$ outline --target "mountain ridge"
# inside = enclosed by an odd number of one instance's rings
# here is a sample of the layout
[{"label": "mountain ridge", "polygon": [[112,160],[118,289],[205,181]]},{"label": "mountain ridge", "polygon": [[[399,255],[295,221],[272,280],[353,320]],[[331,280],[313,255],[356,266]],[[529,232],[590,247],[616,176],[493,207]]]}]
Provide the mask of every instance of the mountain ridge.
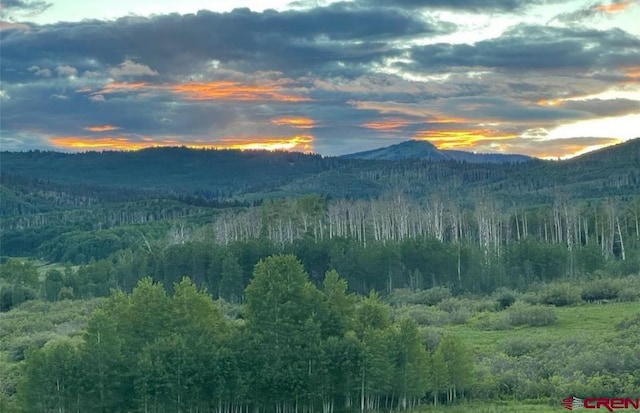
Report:
[{"label": "mountain ridge", "polygon": [[417,140],[408,140],[397,144],[371,150],[342,155],[341,158],[352,159],[381,160],[388,160],[392,161],[413,159],[431,161],[454,161],[474,163],[516,163],[527,162],[535,159],[526,155],[514,154],[498,154],[469,152],[457,150],[441,150],[431,143],[427,141]]},{"label": "mountain ridge", "polygon": [[15,192],[15,196],[2,197],[1,204],[11,210],[22,208],[23,200],[31,199],[34,191],[46,193],[67,192],[74,203],[81,194],[114,201],[118,200],[173,196],[199,204],[203,202],[254,202],[265,199],[315,194],[329,197],[376,198],[395,191],[403,191],[414,198],[424,198],[439,193],[465,197],[472,191],[493,194],[511,202],[519,197],[522,202],[547,202],[559,193],[571,193],[580,198],[631,195],[640,191],[640,138],[608,147],[569,160],[549,161],[532,158],[527,162],[468,162],[446,158],[429,143],[417,143],[419,147],[437,157],[432,161],[411,157],[393,160],[332,157],[292,152],[240,151],[235,150],[217,151],[182,148],[165,148],[126,152],[121,151],[70,153],[33,151],[27,152],[0,152],[2,159],[0,187],[6,187],[5,195]]}]

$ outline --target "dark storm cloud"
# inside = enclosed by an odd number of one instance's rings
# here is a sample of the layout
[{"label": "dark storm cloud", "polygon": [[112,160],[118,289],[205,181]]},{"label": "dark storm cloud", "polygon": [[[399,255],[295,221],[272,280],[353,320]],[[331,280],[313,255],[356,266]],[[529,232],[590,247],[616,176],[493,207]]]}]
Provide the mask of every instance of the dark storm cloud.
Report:
[{"label": "dark storm cloud", "polygon": [[393,6],[407,8],[443,9],[461,11],[500,11],[509,12],[514,11],[538,4],[549,3],[553,1],[535,0],[358,0],[361,4]]},{"label": "dark storm cloud", "polygon": [[63,135],[78,134],[84,128],[97,123],[113,125],[125,131],[137,131],[147,135],[164,134],[189,134],[210,135],[213,128],[222,130],[237,120],[247,108],[236,102],[218,102],[214,105],[203,105],[192,102],[174,102],[167,96],[132,97],[128,96],[111,98],[100,101],[89,101],[85,94],[78,93],[72,88],[62,88],[46,82],[7,88],[10,99],[3,103],[3,130],[30,130],[36,132]]},{"label": "dark storm cloud", "polygon": [[4,18],[11,18],[15,15],[20,16],[32,16],[43,12],[53,5],[51,3],[39,0],[2,0],[0,3],[0,15]]},{"label": "dark storm cloud", "polygon": [[436,70],[447,71],[457,67],[468,68],[473,67],[488,68],[509,71],[536,70],[540,71],[551,70],[570,70],[577,74],[592,69],[617,68],[624,65],[640,64],[640,39],[618,29],[604,31],[535,26],[520,26],[509,30],[498,38],[478,42],[474,44],[438,44],[415,47],[411,54],[413,62],[405,66],[414,70]]},{"label": "dark storm cloud", "polygon": [[394,9],[364,8],[339,3],[330,6],[304,11],[277,12],[272,10],[260,13],[241,8],[228,13],[201,11],[194,15],[166,15],[147,18],[127,17],[112,22],[88,21],[77,23],[62,23],[34,28],[30,33],[14,31],[2,34],[3,48],[3,75],[12,80],[9,68],[23,74],[31,65],[46,68],[61,62],[74,66],[81,72],[107,66],[117,66],[127,58],[147,65],[165,76],[189,75],[191,71],[215,60],[239,70],[276,70],[301,73],[320,70],[338,71],[340,66],[358,66],[368,64],[394,52],[388,45],[389,41],[407,36],[440,34],[454,30],[451,24],[439,24],[425,21],[409,13]]}]

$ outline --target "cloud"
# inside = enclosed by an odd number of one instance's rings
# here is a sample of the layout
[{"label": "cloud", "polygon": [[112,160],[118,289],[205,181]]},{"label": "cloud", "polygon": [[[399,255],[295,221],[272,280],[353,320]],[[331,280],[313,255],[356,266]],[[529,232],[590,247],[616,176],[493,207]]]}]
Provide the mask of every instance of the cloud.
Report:
[{"label": "cloud", "polygon": [[36,76],[41,77],[48,78],[52,76],[52,71],[49,69],[45,69],[41,68],[35,65],[28,68],[27,71],[34,73]]},{"label": "cloud", "polygon": [[52,3],[39,0],[3,0],[0,6],[0,18],[15,21],[19,21],[24,18],[32,17],[45,11],[52,6]]},{"label": "cloud", "polygon": [[120,128],[112,125],[97,125],[93,126],[89,126],[82,128],[85,130],[92,132],[104,132],[117,130],[122,128]]},{"label": "cloud", "polygon": [[272,84],[256,85],[245,85],[229,81],[216,81],[212,82],[193,82],[158,87],[162,88],[166,87],[172,92],[182,96],[188,100],[217,100],[221,99],[226,100],[255,101],[274,101],[297,102],[309,100],[309,98],[281,92],[278,86]]},{"label": "cloud", "polygon": [[534,122],[574,119],[578,119],[586,116],[583,112],[568,109],[555,107],[542,107],[507,98],[492,96],[470,96],[464,97],[439,98],[426,102],[414,102],[410,103],[398,102],[360,101],[349,101],[353,106],[362,110],[373,110],[385,115],[397,114],[422,118],[425,123],[439,124],[444,123],[493,122],[517,122],[522,121],[536,123]]},{"label": "cloud", "polygon": [[2,93],[12,98],[3,100],[2,135],[16,144],[51,148],[56,137],[59,149],[85,150],[87,144],[102,148],[132,148],[158,145],[261,146],[303,149],[307,146],[326,155],[352,152],[417,137],[453,147],[474,149],[527,137],[535,130],[552,131],[567,123],[638,113],[639,100],[630,95],[604,95],[609,90],[633,91],[640,72],[640,37],[619,29],[597,30],[576,26],[516,24],[492,38],[464,43],[451,40],[458,27],[442,20],[441,10],[486,14],[513,13],[504,19],[520,19],[522,10],[548,2],[515,0],[406,0],[358,0],[319,6],[314,2],[297,5],[302,9],[256,12],[241,8],[225,14],[206,11],[183,15],[130,16],[110,21],[88,21],[29,26],[31,31],[7,30],[2,32]]},{"label": "cloud", "polygon": [[[636,100],[622,99],[612,99],[608,100],[600,99],[590,99],[588,100],[571,100],[560,102],[557,106],[562,108],[580,111],[601,117],[608,117],[626,115],[636,113],[640,113],[640,101]],[[638,133],[640,136],[640,131]]]},{"label": "cloud", "polygon": [[413,138],[419,140],[426,140],[432,143],[440,149],[449,149],[472,148],[476,150],[484,143],[488,142],[492,143],[504,141],[510,141],[517,137],[516,135],[509,135],[497,130],[485,129],[472,129],[433,130],[426,130],[418,132]]},{"label": "cloud", "polygon": [[573,23],[580,20],[591,19],[595,17],[602,16],[611,15],[626,11],[630,8],[638,4],[638,0],[615,0],[612,2],[607,4],[603,3],[598,3],[584,6],[574,11],[566,13],[562,13],[554,17],[551,21],[557,21],[567,23]]},{"label": "cloud", "polygon": [[602,3],[592,6],[591,9],[596,12],[607,13],[617,13],[623,11],[627,9],[633,5],[634,1],[630,0],[616,0],[609,4],[602,4]]},{"label": "cloud", "polygon": [[59,76],[68,77],[72,77],[77,76],[78,72],[74,67],[67,65],[64,65],[56,67],[56,72]]},{"label": "cloud", "polygon": [[492,142],[488,141],[474,147],[474,151],[488,153],[518,153],[540,158],[551,159],[566,158],[575,156],[614,144],[620,143],[620,139],[612,138],[588,137],[579,137],[564,139],[551,139],[519,137],[509,140]]},{"label": "cloud", "polygon": [[362,127],[379,131],[385,131],[385,132],[402,130],[407,126],[411,124],[412,122],[406,119],[394,118],[386,118],[382,120],[376,120],[367,122],[362,124]]},{"label": "cloud", "polygon": [[5,31],[14,30],[29,31],[30,29],[29,25],[23,23],[19,23],[9,22],[11,21],[0,20],[0,32]]},{"label": "cloud", "polygon": [[109,73],[113,78],[130,77],[157,76],[158,72],[152,69],[148,66],[138,63],[128,59],[125,59],[121,64],[114,68],[110,69]]},{"label": "cloud", "polygon": [[156,84],[141,82],[111,82],[98,91],[93,93],[92,96],[99,95],[137,93],[162,92],[170,92],[181,97],[186,100],[201,101],[216,100],[239,101],[272,101],[295,102],[307,101],[309,98],[286,93],[279,84],[272,82],[258,85],[254,84],[243,84],[232,81],[211,81],[209,82],[191,82],[171,84]]},{"label": "cloud", "polygon": [[414,47],[411,53],[412,63],[401,65],[414,71],[435,70],[451,70],[457,68],[488,68],[504,71],[528,71],[571,70],[575,76],[596,69],[606,69],[640,63],[640,39],[618,29],[602,31],[596,30],[521,25],[509,30],[501,37],[478,42],[472,45],[466,44],[438,44]]},{"label": "cloud", "polygon": [[492,11],[511,12],[526,8],[536,4],[552,3],[552,1],[536,0],[359,0],[363,4],[374,4],[380,6],[388,6],[419,9],[439,9],[474,12],[483,11]]},{"label": "cloud", "polygon": [[303,117],[283,117],[277,118],[271,120],[272,124],[280,126],[289,126],[294,128],[303,129],[307,129],[314,128],[315,124],[314,120],[309,118]]},{"label": "cloud", "polygon": [[[57,59],[75,67],[81,72],[110,68],[117,75],[150,75],[156,71],[166,79],[188,78],[211,69],[210,63],[215,60],[229,69],[245,72],[270,71],[276,70],[288,75],[300,76],[312,71],[322,70],[347,74],[366,71],[365,66],[397,53],[389,42],[395,40],[434,36],[455,31],[455,26],[450,23],[433,21],[403,10],[354,6],[350,3],[336,3],[329,6],[303,10],[253,12],[247,9],[239,9],[226,13],[218,13],[207,11],[184,15],[173,14],[148,17],[126,17],[111,21],[86,21],[75,23],[60,23],[34,28],[28,37],[17,32],[3,40],[3,67],[44,66],[46,62]],[[3,71],[3,78],[13,79],[20,74]],[[127,56],[135,56],[135,62]]]}]

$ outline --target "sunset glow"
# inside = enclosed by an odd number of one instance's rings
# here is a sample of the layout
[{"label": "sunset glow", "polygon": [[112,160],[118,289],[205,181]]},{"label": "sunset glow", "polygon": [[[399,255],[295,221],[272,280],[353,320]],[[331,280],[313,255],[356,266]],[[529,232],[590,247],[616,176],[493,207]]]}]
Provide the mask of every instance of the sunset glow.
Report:
[{"label": "sunset glow", "polygon": [[579,136],[583,136],[609,138],[615,138],[623,141],[635,138],[640,134],[640,114],[629,115],[588,120],[565,124],[549,131],[548,139],[564,139]]},{"label": "sunset glow", "polygon": [[630,7],[632,4],[632,0],[622,0],[624,1],[615,2],[607,5],[601,4],[593,6],[594,10],[606,13],[615,13],[623,11]]},{"label": "sunset glow", "polygon": [[[116,93],[122,93],[134,91],[143,90],[147,88],[147,84],[143,82],[136,82],[132,83],[124,82],[110,82],[100,90],[91,95],[102,95]],[[89,91],[92,89],[84,88],[79,91]]]},{"label": "sunset glow", "polygon": [[286,137],[264,138],[253,139],[243,138],[228,138],[222,139],[220,143],[215,147],[218,149],[256,150],[261,150],[274,151],[279,150],[286,151],[309,152],[313,152],[313,137],[310,135],[297,135],[299,136]]},{"label": "sunset glow", "polygon": [[308,101],[310,98],[284,93],[280,87],[274,84],[257,86],[230,81],[213,81],[211,82],[194,82],[174,84],[151,84],[143,82],[128,83],[124,82],[111,82],[98,91],[92,94],[92,96],[118,93],[166,91],[182,96],[187,100],[201,101],[214,100],[247,101],[268,101],[297,102]]},{"label": "sunset glow", "polygon": [[497,141],[515,139],[516,135],[504,135],[496,131],[479,129],[477,130],[468,130],[461,129],[457,130],[431,130],[418,132],[413,138],[417,140],[425,140],[430,142],[440,149],[452,149],[471,148],[475,147],[478,143],[488,141],[492,142]]},{"label": "sunset glow", "polygon": [[407,120],[403,119],[389,119],[383,120],[369,122],[362,124],[362,127],[375,130],[382,131],[396,131],[405,127],[411,123]]},{"label": "sunset glow", "polygon": [[262,86],[241,84],[236,82],[228,81],[216,81],[212,82],[189,83],[165,86],[159,86],[159,88],[167,88],[173,92],[184,96],[189,100],[219,100],[258,101],[262,100],[269,101],[295,102],[308,101],[308,98],[284,93],[277,87],[273,85],[266,85]]},{"label": "sunset glow", "polygon": [[640,81],[640,66],[630,66],[632,67],[627,67],[623,68],[623,73],[624,73],[626,77],[630,78],[629,82],[632,82],[637,84],[636,82]]},{"label": "sunset glow", "polygon": [[49,139],[51,144],[62,149],[81,150],[126,150],[124,151],[137,150],[157,146],[179,146],[179,143],[175,142],[137,141],[133,141],[124,136],[106,136],[98,138],[85,137],[81,136],[65,136],[61,137],[54,137]]},{"label": "sunset glow", "polygon": [[92,132],[104,132],[116,130],[117,130],[121,128],[111,125],[98,125],[94,126],[91,126],[85,127],[82,129]]},{"label": "sunset glow", "polygon": [[592,151],[604,148],[613,144],[621,143],[621,140],[613,139],[600,144],[590,145],[586,145],[578,143],[573,143],[569,141],[565,142],[561,142],[551,147],[546,147],[540,145],[539,149],[534,147],[532,156],[542,159],[552,160],[567,159],[585,154]]},{"label": "sunset glow", "polygon": [[282,118],[271,119],[271,123],[274,125],[281,126],[290,126],[294,128],[305,129],[309,129],[315,127],[315,122],[313,119],[302,117],[284,117]]},{"label": "sunset glow", "polygon": [[94,150],[98,151],[109,150],[129,151],[155,147],[175,147],[179,146],[197,149],[220,149],[281,151],[313,152],[313,137],[309,135],[301,135],[286,137],[242,138],[225,138],[215,142],[197,141],[185,142],[172,138],[132,137],[124,136],[105,136],[98,138],[83,136],[71,136],[53,137],[48,140],[51,144],[61,149],[85,151]]}]

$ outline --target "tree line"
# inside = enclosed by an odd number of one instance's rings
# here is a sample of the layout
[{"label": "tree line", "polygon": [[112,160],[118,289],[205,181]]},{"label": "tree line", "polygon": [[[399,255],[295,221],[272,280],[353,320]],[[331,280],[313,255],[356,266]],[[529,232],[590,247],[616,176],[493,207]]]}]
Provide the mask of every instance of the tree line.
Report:
[{"label": "tree line", "polygon": [[447,336],[433,350],[424,347],[416,325],[408,319],[392,320],[390,309],[374,291],[364,298],[347,293],[347,283],[334,271],[327,272],[320,289],[311,283],[300,262],[290,255],[267,257],[256,265],[251,283],[247,287],[242,320],[228,321],[207,293],[185,278],[175,284],[170,295],[161,285],[148,278],[141,280],[130,294],[113,292],[106,304],[93,313],[82,336],[50,342],[27,353],[23,382],[19,390],[21,401],[28,411],[51,412],[91,411],[96,412],[214,412],[224,413],[256,411],[283,413],[320,411],[329,413],[347,408],[355,410],[405,409],[417,406],[427,394],[433,404],[463,397],[472,384],[472,363],[462,343],[453,336]]},{"label": "tree line", "polygon": [[585,245],[546,242],[529,236],[487,251],[483,245],[462,241],[455,243],[428,236],[385,242],[375,241],[365,244],[355,238],[335,237],[316,240],[311,234],[281,245],[265,237],[219,244],[211,232],[193,236],[193,228],[163,225],[156,228],[155,233],[163,242],[148,238],[138,230],[89,232],[59,237],[55,243],[45,243],[42,247],[50,246],[58,261],[65,261],[65,257],[80,257],[86,264],[54,268],[39,278],[33,263],[9,260],[0,267],[0,311],[5,311],[23,302],[40,297],[52,301],[70,298],[79,299],[106,296],[112,288],[130,292],[141,278],[149,276],[156,282],[161,282],[169,289],[184,276],[189,276],[199,288],[205,287],[214,298],[221,298],[231,302],[242,302],[255,265],[260,260],[274,254],[293,254],[300,259],[314,284],[319,287],[326,272],[335,269],[348,281],[350,291],[365,295],[372,289],[385,296],[398,288],[420,290],[444,285],[457,295],[466,293],[487,294],[501,287],[524,291],[537,284],[560,280],[572,280],[605,276],[625,276],[640,271],[640,253],[638,240],[630,236],[625,243],[625,259],[603,252],[601,245],[595,241]]}]

